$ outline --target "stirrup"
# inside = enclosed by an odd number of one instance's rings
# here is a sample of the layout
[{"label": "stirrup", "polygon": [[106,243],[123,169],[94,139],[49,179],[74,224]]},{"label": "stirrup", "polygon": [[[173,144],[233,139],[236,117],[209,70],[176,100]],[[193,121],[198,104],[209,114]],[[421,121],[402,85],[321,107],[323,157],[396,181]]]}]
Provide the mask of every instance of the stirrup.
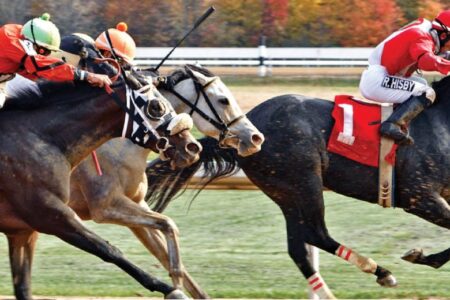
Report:
[{"label": "stirrup", "polygon": [[401,145],[413,145],[414,143],[414,139],[409,135],[408,131],[404,132],[399,125],[396,124],[391,122],[383,122],[380,127],[380,134],[385,137],[392,139],[396,144]]}]

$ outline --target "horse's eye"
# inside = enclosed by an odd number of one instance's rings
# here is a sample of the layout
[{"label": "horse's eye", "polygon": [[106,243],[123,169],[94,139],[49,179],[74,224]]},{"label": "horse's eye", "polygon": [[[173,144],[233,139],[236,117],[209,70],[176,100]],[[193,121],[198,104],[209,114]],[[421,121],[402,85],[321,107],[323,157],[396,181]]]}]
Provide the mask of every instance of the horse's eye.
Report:
[{"label": "horse's eye", "polygon": [[226,98],[222,98],[218,100],[220,104],[221,103],[223,105],[230,105],[230,103],[228,99]]}]

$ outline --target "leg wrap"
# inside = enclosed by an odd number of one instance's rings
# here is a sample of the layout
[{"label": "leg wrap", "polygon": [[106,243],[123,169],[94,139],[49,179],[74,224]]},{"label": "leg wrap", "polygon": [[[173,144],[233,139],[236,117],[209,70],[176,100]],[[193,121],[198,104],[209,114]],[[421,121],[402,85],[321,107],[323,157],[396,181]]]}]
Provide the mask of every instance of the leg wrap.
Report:
[{"label": "leg wrap", "polygon": [[308,283],[312,291],[321,299],[335,299],[335,298],[333,294],[324,281],[321,276],[320,273],[317,272],[308,278],[307,277]]},{"label": "leg wrap", "polygon": [[358,254],[358,253],[353,251],[345,246],[342,245],[337,249],[335,254],[340,257],[352,264],[356,266],[361,270],[364,272],[374,274],[377,268],[377,263],[373,260],[371,258],[367,258]]}]

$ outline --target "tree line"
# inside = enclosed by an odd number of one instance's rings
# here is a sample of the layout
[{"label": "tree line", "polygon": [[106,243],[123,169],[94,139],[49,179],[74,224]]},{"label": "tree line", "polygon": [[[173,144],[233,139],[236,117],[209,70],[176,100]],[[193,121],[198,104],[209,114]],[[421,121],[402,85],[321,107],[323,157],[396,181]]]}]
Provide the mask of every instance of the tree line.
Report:
[{"label": "tree line", "polygon": [[201,47],[252,47],[257,46],[262,35],[266,36],[268,47],[327,47],[334,46],[357,47],[374,46],[392,32],[409,22],[421,17],[433,19],[438,12],[444,9],[450,9],[449,0],[258,0],[126,0],[0,0],[0,24],[11,23],[23,24],[29,19],[48,11],[63,35],[75,32],[86,33],[95,38],[107,28],[114,27],[119,21],[125,21],[129,26],[129,32],[135,39],[138,46],[157,47],[172,46],[194,23],[197,18],[212,4],[217,11],[196,31],[185,42],[182,46]]}]

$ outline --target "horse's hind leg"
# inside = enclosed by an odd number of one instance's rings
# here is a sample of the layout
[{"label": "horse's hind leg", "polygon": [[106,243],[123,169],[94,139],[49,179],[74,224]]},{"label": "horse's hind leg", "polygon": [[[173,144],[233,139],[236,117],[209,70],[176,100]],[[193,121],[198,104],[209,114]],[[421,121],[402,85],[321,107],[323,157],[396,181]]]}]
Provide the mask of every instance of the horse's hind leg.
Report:
[{"label": "horse's hind leg", "polygon": [[[410,198],[409,207],[405,208],[405,211],[416,215],[432,223],[448,229],[450,229],[450,207],[447,201],[437,193],[428,194],[428,193],[419,197]],[[424,255],[422,250],[418,249],[413,249],[404,254],[401,258],[412,263],[426,265],[430,266],[434,268],[439,268],[450,260],[450,248],[438,253],[429,255]]]},{"label": "horse's hind leg", "polygon": [[[134,233],[144,245],[161,263],[168,271],[169,269],[169,260],[166,247],[166,241],[164,235],[158,230],[150,230],[139,228],[130,228]],[[183,276],[183,285],[190,295],[195,299],[208,299],[210,298],[206,292],[204,292],[201,288],[189,274],[186,269],[182,268]]]},{"label": "horse's hind leg", "polygon": [[15,297],[19,300],[27,300],[32,299],[31,284],[31,273],[33,257],[36,241],[38,237],[38,233],[35,231],[30,232],[22,232],[19,234],[7,235],[9,248],[9,255],[12,275]]},{"label": "horse's hind leg", "polygon": [[25,206],[21,205],[19,213],[28,224],[39,232],[54,235],[74,246],[98,257],[107,262],[113,263],[131,276],[143,286],[151,291],[157,291],[162,293],[168,298],[172,298],[179,297],[183,299],[186,297],[181,291],[177,290],[138,268],[125,258],[123,254],[117,249],[91,231],[84,227],[80,220],[72,210],[59,199],[51,196],[45,198],[37,197],[27,200],[33,203],[31,210],[25,203]]},{"label": "horse's hind leg", "polygon": [[288,182],[285,188],[284,194],[288,196],[279,203],[289,203],[289,206],[282,208],[287,221],[288,231],[291,226],[291,232],[296,232],[297,235],[302,235],[302,243],[305,242],[344,259],[358,267],[362,271],[377,275],[377,283],[383,286],[391,287],[396,286],[396,281],[390,272],[382,267],[377,265],[372,259],[364,257],[344,246],[340,244],[330,237],[325,222],[325,212],[323,196],[323,186],[320,171],[316,171],[302,174],[292,179],[294,182]]},{"label": "horse's hind leg", "polygon": [[429,255],[424,255],[422,250],[417,249],[413,249],[404,254],[401,258],[405,260],[415,264],[420,264],[430,266],[434,268],[439,268],[445,264],[450,260],[450,248],[449,248],[441,252]]},{"label": "horse's hind leg", "polygon": [[286,221],[288,248],[288,252],[290,256],[307,280],[313,292],[318,295],[320,299],[336,299],[321,276],[320,273],[315,270],[308,259],[307,250],[305,246],[304,233],[304,226],[296,208],[294,207],[286,208],[288,207],[282,207],[282,208]]}]

